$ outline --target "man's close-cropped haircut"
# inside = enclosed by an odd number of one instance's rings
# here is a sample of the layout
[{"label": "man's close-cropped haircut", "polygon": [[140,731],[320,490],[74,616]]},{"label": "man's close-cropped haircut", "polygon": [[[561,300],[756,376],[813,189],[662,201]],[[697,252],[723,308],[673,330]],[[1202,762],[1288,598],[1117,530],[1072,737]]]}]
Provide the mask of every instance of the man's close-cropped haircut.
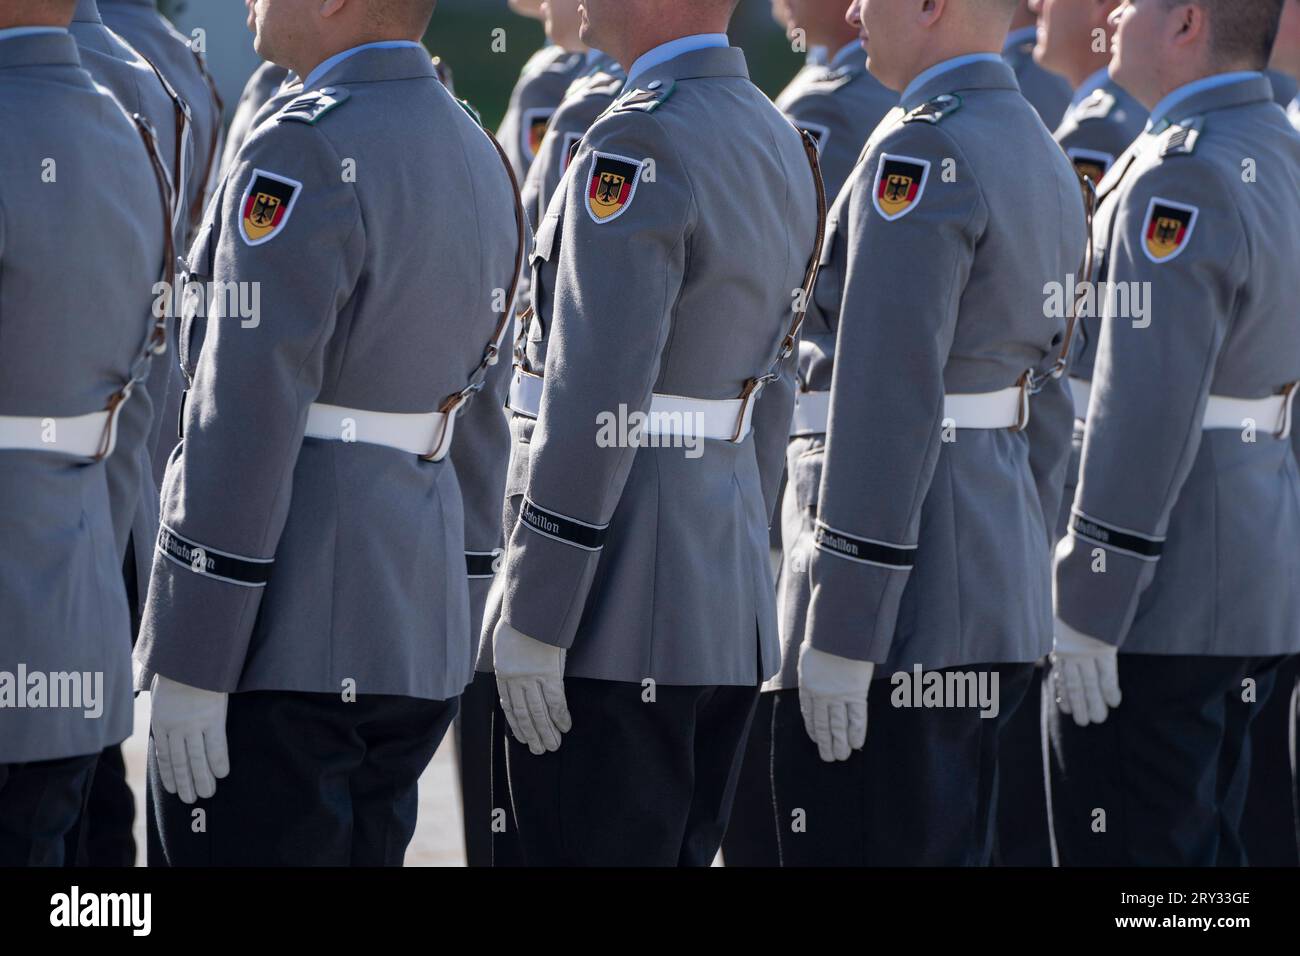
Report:
[{"label": "man's close-cropped haircut", "polygon": [[369,22],[377,28],[392,28],[404,33],[424,33],[429,26],[438,0],[363,0],[367,5],[367,14]]},{"label": "man's close-cropped haircut", "polygon": [[1277,37],[1285,0],[1164,0],[1167,9],[1190,2],[1206,11],[1209,23],[1211,50],[1216,65],[1242,64],[1250,68],[1262,70],[1267,66]]}]

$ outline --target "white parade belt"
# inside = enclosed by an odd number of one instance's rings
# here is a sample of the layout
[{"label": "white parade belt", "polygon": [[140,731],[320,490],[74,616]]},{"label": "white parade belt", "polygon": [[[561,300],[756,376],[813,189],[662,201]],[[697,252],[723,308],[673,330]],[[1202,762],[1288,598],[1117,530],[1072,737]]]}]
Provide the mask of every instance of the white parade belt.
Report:
[{"label": "white parade belt", "polygon": [[[1028,391],[1021,386],[1017,385],[999,391],[986,393],[948,394],[944,396],[944,421],[951,420],[958,429],[984,429],[1021,428],[1027,421]],[[790,437],[823,434],[827,431],[830,391],[796,392],[796,404],[790,432]]]},{"label": "white parade belt", "polygon": [[78,416],[60,418],[49,416],[0,416],[0,450],[21,450],[44,451],[91,459],[105,458],[114,451],[117,434],[117,410],[120,404],[112,411],[103,410]]},{"label": "white parade belt", "polygon": [[[1201,428],[1208,430],[1221,429],[1242,430],[1248,422],[1253,422],[1259,429],[1269,431],[1279,438],[1289,438],[1292,422],[1292,408],[1297,387],[1292,384],[1282,393],[1259,399],[1246,399],[1209,395]],[[1091,382],[1071,377],[1069,382],[1074,401],[1076,419],[1086,422],[1087,408],[1091,393]]]},{"label": "white parade belt", "polygon": [[[739,442],[744,440],[751,428],[754,393],[747,399],[707,400],[654,393],[642,432],[647,436],[685,436]],[[517,414],[536,419],[539,413],[544,378],[516,366],[511,382],[507,407]]]},{"label": "white parade belt", "polygon": [[454,429],[455,409],[448,413],[392,413],[368,411],[313,402],[309,409],[305,436],[318,439],[380,445],[415,455],[431,461],[440,461],[450,449]]}]

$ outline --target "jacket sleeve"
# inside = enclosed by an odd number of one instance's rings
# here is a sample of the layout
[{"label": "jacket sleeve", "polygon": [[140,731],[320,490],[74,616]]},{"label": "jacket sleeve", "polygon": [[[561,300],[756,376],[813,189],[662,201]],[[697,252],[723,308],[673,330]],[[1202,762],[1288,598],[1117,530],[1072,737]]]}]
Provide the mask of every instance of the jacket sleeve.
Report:
[{"label": "jacket sleeve", "polygon": [[1074,428],[1074,406],[1066,375],[1048,379],[1039,393],[1032,398],[1029,424],[1026,430],[1029,446],[1029,462],[1043,514],[1050,549],[1056,542],[1056,530],[1070,461]]},{"label": "jacket sleeve", "polygon": [[492,559],[494,569],[503,546],[502,509],[510,451],[510,432],[504,407],[510,379],[509,338],[507,333],[505,350],[488,370],[482,390],[474,396],[461,415],[449,455],[454,465],[462,495],[465,520],[465,546],[468,560],[478,559],[469,572],[471,634],[477,638],[481,630],[484,611],[493,576],[476,567]]},{"label": "jacket sleeve", "polygon": [[[339,313],[356,285],[364,250],[364,233],[355,190],[339,176],[340,159],[319,127],[284,120],[266,126],[241,150],[224,194],[213,274],[214,283],[250,283],[260,294],[260,311],[253,321],[211,316],[185,411],[184,439],[164,481],[160,531],[137,655],[145,669],[197,687],[228,692],[237,688],[265,584],[273,576],[277,545],[288,515],[294,470],[303,439],[308,410],[323,384],[325,350]],[[277,232],[250,244],[240,226],[248,191],[264,173],[298,184]]]},{"label": "jacket sleeve", "polygon": [[[1175,157],[1140,176],[1119,200],[1107,278],[1113,283],[1147,284],[1150,308],[1149,325],[1127,316],[1104,315],[1093,378],[1078,490],[1072,509],[1069,534],[1058,547],[1055,563],[1057,616],[1077,631],[1114,645],[1123,645],[1141,595],[1153,579],[1171,512],[1199,450],[1204,412],[1216,363],[1245,273],[1245,234],[1228,189],[1211,166],[1195,157]],[[1147,243],[1148,223],[1161,206],[1194,214],[1174,255],[1154,256]],[[1096,551],[1105,552],[1104,572],[1097,560]]]},{"label": "jacket sleeve", "polygon": [[[637,449],[599,440],[598,429],[602,416],[648,410],[673,312],[684,278],[688,244],[695,208],[687,173],[673,143],[654,115],[631,111],[612,114],[593,129],[573,162],[578,167],[564,181],[563,227],[539,415],[532,437],[527,488],[518,523],[511,529],[505,560],[504,621],[528,636],[560,647],[571,646],[599,558],[605,532],[618,503]],[[634,188],[620,212],[599,221],[588,205],[589,186],[600,158],[607,156],[636,165],[651,157],[656,163],[656,177],[646,182],[639,167],[629,184]]]},{"label": "jacket sleeve", "polygon": [[[804,639],[819,650],[854,659],[884,663],[893,640],[900,600],[917,546],[921,512],[939,455],[944,402],[944,373],[957,321],[959,304],[988,215],[972,170],[957,144],[938,125],[907,123],[875,145],[865,160],[874,187],[854,190],[847,209],[847,269],[832,379],[830,416],[810,575],[813,590]],[[873,198],[888,159],[928,170],[911,207],[888,220]],[[955,178],[941,176],[942,161],[956,158]]]}]

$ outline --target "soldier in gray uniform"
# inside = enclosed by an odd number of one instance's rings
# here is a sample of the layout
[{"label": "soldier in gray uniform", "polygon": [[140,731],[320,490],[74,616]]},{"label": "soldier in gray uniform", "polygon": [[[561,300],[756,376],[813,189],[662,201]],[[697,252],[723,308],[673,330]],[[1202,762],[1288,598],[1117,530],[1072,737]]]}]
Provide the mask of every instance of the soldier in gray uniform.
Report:
[{"label": "soldier in gray uniform", "polygon": [[1052,726],[1052,814],[1060,862],[1067,865],[1244,865],[1240,826],[1250,762],[1250,726],[1269,694],[1278,658],[1300,651],[1300,551],[1300,476],[1290,443],[1290,405],[1300,373],[1300,326],[1294,304],[1300,292],[1300,141],[1274,102],[1264,68],[1276,33],[1282,0],[1198,0],[1190,5],[1126,4],[1118,10],[1112,74],[1151,110],[1150,129],[1102,181],[1094,236],[1105,262],[1103,277],[1116,289],[1149,289],[1150,311],[1125,309],[1126,296],[1108,295],[1099,339],[1090,345],[1091,382],[1080,477],[1068,533],[1056,552],[1054,691],[1063,713]]},{"label": "soldier in gray uniform", "polygon": [[149,136],[81,66],[77,46],[66,30],[74,3],[16,1],[0,12],[0,128],[22,133],[0,139],[0,333],[6,344],[0,362],[0,614],[5,624],[0,646],[0,865],[58,865],[76,860],[68,855],[100,753],[131,734],[130,619],[120,571],[137,496],[112,493],[139,483],[149,416],[128,415],[161,330],[150,314],[154,284],[170,265],[165,239],[171,208],[162,161],[148,152]]},{"label": "soldier in gray uniform", "polygon": [[[507,866],[522,863],[506,780],[505,749],[509,728],[500,706],[491,661],[491,642],[482,642],[473,683],[463,693],[457,721],[459,766],[467,863],[471,866]],[[591,124],[613,103],[625,80],[623,68],[602,52],[590,49],[585,55],[589,68],[572,85],[550,122],[547,134],[522,188],[523,205],[530,223],[540,223],[552,196],[563,179],[578,143]],[[527,302],[530,295],[531,269],[526,267],[521,277],[520,302]],[[492,504],[496,509],[494,528],[500,529],[500,494]],[[482,601],[475,601],[476,623],[481,622]],[[474,583],[481,589],[491,582],[490,574]],[[576,10],[578,0],[564,0]]]},{"label": "soldier in gray uniform", "polygon": [[[523,244],[523,220],[504,155],[438,81],[430,56],[418,42],[433,10],[433,0],[357,4],[297,31],[293,5],[269,0],[258,23],[257,50],[304,76],[304,92],[252,133],[223,182],[188,258],[191,283],[258,283],[262,316],[249,321],[221,316],[188,289],[180,339],[188,389],[182,443],[169,464],[153,576],[139,646],[140,684],[152,688],[150,862],[399,864],[415,825],[416,782],[450,723],[473,666],[463,487],[504,488],[504,456],[479,472],[462,471],[456,449],[484,438],[458,411],[484,404],[499,423],[500,408],[478,396],[507,330]],[[210,827],[193,833],[188,803],[203,799]],[[347,45],[374,36],[374,16],[392,40]],[[444,231],[461,239],[450,246],[437,240]]]},{"label": "soldier in gray uniform", "polygon": [[[827,197],[837,196],[853,169],[870,134],[898,101],[898,92],[887,89],[867,69],[867,56],[856,29],[846,21],[844,0],[794,0],[790,5],[790,28],[803,30],[815,48],[835,51],[826,64],[803,68],[774,102],[796,127],[809,133],[816,140]],[[777,824],[773,818],[770,767],[772,759],[772,712],[777,696],[769,689],[759,699],[748,740],[733,814],[723,848],[727,866],[778,866]],[[782,521],[773,521],[771,540],[778,553],[782,553]],[[783,484],[777,506],[777,515],[782,512],[788,487]],[[787,570],[782,560],[777,579],[778,594]],[[810,317],[815,323],[821,318],[815,306]]]},{"label": "soldier in gray uniform", "polygon": [[[1036,0],[1030,5],[1040,18],[1034,57],[1039,66],[1065,78],[1075,90],[1073,100],[1054,136],[1081,176],[1091,181],[1094,189],[1112,165],[1142,131],[1148,111],[1109,76],[1110,51],[1097,52],[1094,41],[1097,29],[1109,34],[1107,19],[1119,0]],[[1033,681],[1022,706],[1010,717],[1002,735],[999,774],[998,834],[993,862],[1000,865],[1050,866],[1052,861],[1047,807],[1042,725],[1045,709],[1042,697],[1046,660],[1036,665]],[[1069,470],[1053,540],[1065,535],[1077,477],[1083,430],[1081,418],[1086,409],[1077,409]],[[1091,189],[1084,196],[1091,202]]]},{"label": "soldier in gray uniform", "polygon": [[1018,0],[1010,31],[1006,37],[1002,51],[1004,57],[1013,70],[1020,88],[1049,130],[1054,130],[1059,125],[1072,98],[1072,89],[1065,79],[1046,70],[1035,62],[1034,51],[1037,41],[1036,13],[1030,8],[1035,0]]},{"label": "soldier in gray uniform", "polygon": [[[523,68],[511,96],[507,110],[496,136],[506,150],[518,180],[523,182],[544,139],[550,120],[572,82],[584,72],[586,63],[576,31],[578,23],[564,19],[559,23],[568,29],[564,35],[552,35],[551,31],[556,24],[552,17],[546,21],[549,44],[530,58]],[[530,10],[516,8],[516,12],[529,16],[535,16]]]},{"label": "soldier in gray uniform", "polygon": [[[1018,89],[1013,72],[997,53],[1014,5],[951,1],[920,36],[901,27],[902,9],[856,3],[849,13],[869,43],[869,68],[888,88],[903,90],[899,107],[879,125],[831,212],[822,277],[800,356],[800,391],[790,448],[781,616],[785,658],[773,711],[773,792],[783,865],[983,865],[990,860],[999,729],[1025,694],[1035,662],[1051,647],[1050,532],[1068,455],[1071,413],[1060,373],[1069,327],[1064,313],[1044,308],[1044,290],[1079,268],[1086,245],[1083,199],[1071,165]],[[935,50],[954,54],[934,64]]]},{"label": "soldier in gray uniform", "polygon": [[[1297,762],[1296,742],[1300,737],[1300,656],[1291,656],[1279,665],[1275,688],[1251,729],[1252,752],[1251,777],[1241,829],[1251,866],[1300,866],[1300,791],[1295,770]],[[1286,0],[1270,65],[1269,74],[1276,98],[1279,89],[1278,74],[1286,75],[1294,83],[1300,76],[1300,0]],[[1300,131],[1300,96],[1288,103],[1288,116],[1295,127]],[[1292,440],[1300,458],[1300,429],[1292,428]]]},{"label": "soldier in gray uniform", "polygon": [[[194,146],[190,132],[190,108],[155,66],[103,23],[95,0],[78,0],[69,30],[79,47],[82,64],[99,84],[109,89],[128,112],[138,112],[153,125],[174,196],[172,202],[173,248],[183,249],[190,228],[185,216],[188,177],[194,166]],[[178,378],[173,370],[175,355],[169,333],[165,347],[151,364],[147,380],[135,391],[133,401],[123,412],[124,417],[148,419],[149,439],[143,446],[131,444],[129,453],[141,457],[140,471],[130,470],[135,489],[115,489],[114,499],[135,493],[139,501],[133,512],[117,509],[129,522],[130,534],[123,568],[131,613],[132,634],[137,632],[157,529],[159,457],[170,451],[170,422],[164,427],[167,404]],[[135,853],[131,824],[134,814],[134,799],[126,782],[121,750],[113,745],[101,758],[88,808],[89,818],[80,831],[86,843],[77,849],[77,859],[88,865],[133,865]],[[109,468],[110,484],[128,473],[123,469]]]},{"label": "soldier in gray uniform", "polygon": [[[723,836],[758,685],[779,663],[767,531],[790,414],[790,395],[777,379],[797,333],[797,312],[815,276],[820,200],[815,151],[748,80],[744,57],[725,37],[734,0],[681,0],[675,3],[586,0],[583,39],[629,65],[627,90],[585,135],[537,233],[532,304],[510,400],[516,439],[507,490],[508,543],[487,626],[502,703],[513,732],[507,755],[512,800],[527,864],[709,865]],[[645,414],[645,432],[611,423]],[[780,242],[735,244],[740,235],[782,237]]]}]

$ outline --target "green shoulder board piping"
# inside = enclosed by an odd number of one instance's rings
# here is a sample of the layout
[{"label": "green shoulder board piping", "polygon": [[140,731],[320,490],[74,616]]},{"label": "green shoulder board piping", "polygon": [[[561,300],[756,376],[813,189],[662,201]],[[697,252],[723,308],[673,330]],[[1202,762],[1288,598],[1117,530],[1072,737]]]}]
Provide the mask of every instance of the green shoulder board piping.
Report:
[{"label": "green shoulder board piping", "polygon": [[1079,105],[1074,114],[1075,120],[1080,122],[1095,119],[1104,119],[1109,116],[1115,106],[1117,101],[1114,95],[1102,89],[1098,89],[1091,94]]},{"label": "green shoulder board piping", "polygon": [[312,91],[297,97],[286,105],[277,116],[278,121],[292,121],[310,124],[315,124],[325,115],[342,104],[351,96],[345,88],[331,86]]},{"label": "green shoulder board piping", "polygon": [[925,122],[932,124],[937,124],[960,108],[962,104],[960,96],[953,94],[941,94],[909,112],[903,121],[904,123]]},{"label": "green shoulder board piping", "polygon": [[1195,151],[1199,136],[1204,124],[1204,116],[1197,116],[1181,120],[1173,124],[1165,135],[1160,154],[1162,158],[1179,155],[1191,155]]},{"label": "green shoulder board piping", "polygon": [[455,101],[470,117],[478,126],[483,127],[481,116],[477,110],[466,100],[457,98]]},{"label": "green shoulder board piping", "polygon": [[615,102],[611,109],[612,112],[638,111],[648,113],[652,113],[663,105],[671,96],[675,88],[675,83],[671,81],[665,84],[661,81],[655,81],[646,88],[633,89]]}]

